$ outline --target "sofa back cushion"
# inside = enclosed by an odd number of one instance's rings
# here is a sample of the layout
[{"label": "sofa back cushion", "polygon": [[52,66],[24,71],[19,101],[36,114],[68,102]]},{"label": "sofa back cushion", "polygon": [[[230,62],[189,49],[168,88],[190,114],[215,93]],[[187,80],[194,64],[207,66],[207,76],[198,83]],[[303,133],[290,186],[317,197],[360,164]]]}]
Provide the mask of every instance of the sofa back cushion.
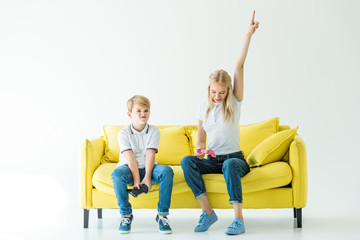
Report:
[{"label": "sofa back cushion", "polygon": [[115,163],[119,161],[119,156],[120,150],[118,142],[118,134],[121,129],[125,127],[123,124],[122,126],[116,125],[106,125],[102,127],[104,132],[105,138],[105,153],[101,160],[101,163],[105,163],[107,162],[111,163],[115,162]]},{"label": "sofa back cushion", "polygon": [[190,142],[188,137],[186,133],[186,130],[184,126],[175,126],[171,127],[165,126],[158,126],[160,130],[160,141],[158,153],[155,155],[158,164],[175,165],[180,165],[182,159],[186,156],[191,155],[190,146]]},{"label": "sofa back cushion", "polygon": [[[158,153],[156,155],[157,163],[161,164],[176,165],[180,165],[182,158],[188,155],[193,155],[197,139],[197,125],[162,125],[158,126],[161,135]],[[279,118],[276,117],[271,119],[256,123],[247,125],[240,125],[240,146],[246,159],[252,150],[258,145],[266,139],[279,131]],[[120,150],[117,137],[119,131],[125,126],[113,125],[105,125],[103,128],[106,142],[105,149],[105,154],[100,162],[118,162]]]},{"label": "sofa back cushion", "polygon": [[247,158],[253,149],[266,139],[279,131],[279,117],[275,117],[275,118],[270,119],[256,123],[247,125],[240,125],[240,147],[244,154],[245,159],[248,159]]},{"label": "sofa back cushion", "polygon": [[[193,155],[195,154],[195,150],[198,134],[198,126],[196,125],[188,125],[184,128],[186,128],[187,134],[189,138],[190,144],[190,148],[192,156]],[[206,149],[208,149],[207,140],[206,142]]]},{"label": "sofa back cushion", "polygon": [[[167,126],[157,126],[160,130],[160,140],[158,152],[155,157],[158,164],[176,165],[180,165],[182,158],[186,156],[191,154],[190,147],[190,143],[184,126]],[[105,153],[101,161],[103,163],[115,163],[119,161],[120,148],[118,142],[118,132],[125,126],[113,125],[105,125],[103,128],[106,142],[105,147]]]}]

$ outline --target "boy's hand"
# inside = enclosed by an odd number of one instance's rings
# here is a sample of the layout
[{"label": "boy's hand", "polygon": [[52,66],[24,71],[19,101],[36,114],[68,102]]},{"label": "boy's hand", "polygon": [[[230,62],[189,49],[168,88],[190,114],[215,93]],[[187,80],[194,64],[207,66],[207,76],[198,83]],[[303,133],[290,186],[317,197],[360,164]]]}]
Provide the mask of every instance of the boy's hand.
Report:
[{"label": "boy's hand", "polygon": [[134,183],[134,189],[136,186],[139,190],[140,188],[140,184],[142,183]]},{"label": "boy's hand", "polygon": [[152,184],[151,179],[146,179],[144,178],[142,182],[139,184],[144,184],[148,186],[148,191],[150,191],[152,187]]}]

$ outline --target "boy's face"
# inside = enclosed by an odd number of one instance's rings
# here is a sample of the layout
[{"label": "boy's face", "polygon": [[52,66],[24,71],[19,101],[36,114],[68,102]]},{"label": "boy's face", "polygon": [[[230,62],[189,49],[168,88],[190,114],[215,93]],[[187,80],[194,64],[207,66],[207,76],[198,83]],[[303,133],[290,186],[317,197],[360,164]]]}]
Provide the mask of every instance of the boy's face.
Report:
[{"label": "boy's face", "polygon": [[128,115],[131,119],[133,123],[138,124],[142,124],[140,125],[146,124],[150,116],[150,109],[143,106],[135,105],[134,106],[131,112],[128,112]]}]

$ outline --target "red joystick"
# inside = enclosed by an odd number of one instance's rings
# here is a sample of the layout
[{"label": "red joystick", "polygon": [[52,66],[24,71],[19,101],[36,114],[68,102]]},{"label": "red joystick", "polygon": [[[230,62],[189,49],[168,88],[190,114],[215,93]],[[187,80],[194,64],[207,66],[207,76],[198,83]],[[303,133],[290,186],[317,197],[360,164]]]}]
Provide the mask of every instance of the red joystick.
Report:
[{"label": "red joystick", "polygon": [[200,154],[205,154],[210,155],[215,158],[216,156],[213,150],[207,150],[199,148],[198,150],[197,148],[197,153]]}]

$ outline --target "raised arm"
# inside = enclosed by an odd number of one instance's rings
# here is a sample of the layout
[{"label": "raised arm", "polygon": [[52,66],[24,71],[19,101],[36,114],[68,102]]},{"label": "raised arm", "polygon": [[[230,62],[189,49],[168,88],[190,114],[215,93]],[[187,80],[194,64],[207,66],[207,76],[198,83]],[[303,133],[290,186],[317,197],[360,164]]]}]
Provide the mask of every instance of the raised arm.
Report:
[{"label": "raised arm", "polygon": [[239,58],[237,62],[234,77],[234,86],[233,91],[235,98],[236,96],[237,101],[242,101],[243,99],[243,85],[244,65],[248,50],[251,38],[254,33],[259,26],[259,22],[255,21],[254,20],[255,16],[255,12],[254,10],[251,22],[243,44],[242,50],[241,50]]}]

